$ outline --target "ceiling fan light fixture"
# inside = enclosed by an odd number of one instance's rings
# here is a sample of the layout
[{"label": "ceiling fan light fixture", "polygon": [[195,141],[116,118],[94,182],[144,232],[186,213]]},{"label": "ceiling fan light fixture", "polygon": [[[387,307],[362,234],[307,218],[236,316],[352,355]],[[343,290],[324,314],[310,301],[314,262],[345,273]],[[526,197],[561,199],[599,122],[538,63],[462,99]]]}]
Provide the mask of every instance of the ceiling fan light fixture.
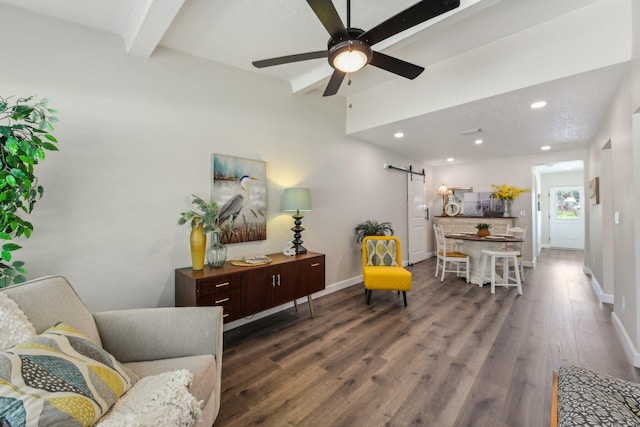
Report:
[{"label": "ceiling fan light fixture", "polygon": [[333,68],[346,73],[352,73],[359,70],[369,63],[372,57],[372,51],[370,46],[359,40],[347,40],[338,43],[331,47],[328,57],[329,63]]}]

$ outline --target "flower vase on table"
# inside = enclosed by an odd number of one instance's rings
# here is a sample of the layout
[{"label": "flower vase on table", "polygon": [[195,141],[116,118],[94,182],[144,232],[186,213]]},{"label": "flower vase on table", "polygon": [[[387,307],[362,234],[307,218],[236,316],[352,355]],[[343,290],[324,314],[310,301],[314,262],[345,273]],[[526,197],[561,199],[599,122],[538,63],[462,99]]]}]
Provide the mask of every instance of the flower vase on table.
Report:
[{"label": "flower vase on table", "polygon": [[505,217],[509,217],[512,215],[510,214],[512,201],[510,200],[504,200],[504,212],[503,216]]},{"label": "flower vase on table", "polygon": [[511,217],[511,206],[512,202],[524,192],[530,192],[530,189],[521,188],[514,186],[510,186],[506,184],[497,185],[493,184],[491,186],[494,192],[494,196],[499,200],[503,201],[504,210],[503,217]]},{"label": "flower vase on table", "polygon": [[202,270],[204,266],[206,243],[206,236],[203,231],[203,225],[199,223],[196,227],[192,228],[190,235],[190,247],[192,262],[192,266],[193,270]]},{"label": "flower vase on table", "polygon": [[217,232],[211,232],[211,243],[207,250],[207,262],[210,268],[221,268],[225,264],[227,256],[227,249],[225,245],[220,242],[219,233]]}]

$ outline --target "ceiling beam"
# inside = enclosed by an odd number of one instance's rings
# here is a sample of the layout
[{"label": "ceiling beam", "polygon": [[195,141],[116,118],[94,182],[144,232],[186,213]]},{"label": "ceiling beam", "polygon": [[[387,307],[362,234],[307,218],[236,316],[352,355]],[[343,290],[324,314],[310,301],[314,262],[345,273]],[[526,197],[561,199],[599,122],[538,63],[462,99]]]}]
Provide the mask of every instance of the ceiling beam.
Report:
[{"label": "ceiling beam", "polygon": [[123,37],[125,41],[127,53],[144,57],[150,57],[153,53],[165,33],[182,6],[185,0],[138,0],[135,4],[131,11],[129,23],[123,31]]}]

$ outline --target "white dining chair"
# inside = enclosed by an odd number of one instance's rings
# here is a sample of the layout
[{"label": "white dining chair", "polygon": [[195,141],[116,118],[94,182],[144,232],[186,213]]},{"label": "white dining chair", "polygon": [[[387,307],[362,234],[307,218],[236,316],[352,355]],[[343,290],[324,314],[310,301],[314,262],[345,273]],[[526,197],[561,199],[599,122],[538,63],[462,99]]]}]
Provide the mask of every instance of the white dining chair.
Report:
[{"label": "white dining chair", "polygon": [[447,244],[443,228],[435,225],[433,226],[437,244],[437,260],[435,276],[437,277],[439,273],[439,269],[442,268],[441,277],[441,282],[444,281],[444,275],[448,272],[455,272],[459,277],[461,273],[461,267],[465,267],[466,281],[468,284],[470,280],[470,259],[468,255],[460,252],[452,251],[447,251]]}]

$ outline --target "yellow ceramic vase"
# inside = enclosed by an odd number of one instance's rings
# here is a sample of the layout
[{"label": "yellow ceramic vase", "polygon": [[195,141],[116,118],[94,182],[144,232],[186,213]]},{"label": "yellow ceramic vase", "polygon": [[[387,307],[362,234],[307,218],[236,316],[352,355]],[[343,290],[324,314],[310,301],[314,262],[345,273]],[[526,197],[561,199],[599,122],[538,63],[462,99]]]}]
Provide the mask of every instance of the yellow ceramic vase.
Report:
[{"label": "yellow ceramic vase", "polygon": [[202,270],[204,266],[205,255],[206,247],[206,236],[203,231],[203,227],[201,224],[196,227],[192,229],[190,236],[190,245],[192,262],[192,266],[193,270]]}]

